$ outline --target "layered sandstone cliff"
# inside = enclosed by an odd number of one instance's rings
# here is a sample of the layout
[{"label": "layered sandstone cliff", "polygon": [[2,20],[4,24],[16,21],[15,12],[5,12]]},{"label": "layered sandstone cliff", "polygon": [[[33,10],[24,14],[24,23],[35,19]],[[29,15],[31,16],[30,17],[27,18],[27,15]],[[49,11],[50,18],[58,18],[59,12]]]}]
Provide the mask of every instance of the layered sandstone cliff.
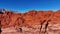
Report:
[{"label": "layered sandstone cliff", "polygon": [[[0,21],[1,25],[0,25],[2,32],[2,34],[10,34],[8,33],[14,34],[60,34],[60,10],[59,10],[55,12],[51,11],[52,10],[46,11],[38,11],[33,10],[29,11],[25,13],[17,13],[9,11],[0,12]],[[10,33],[13,32],[15,33]],[[16,33],[16,32],[17,32],[18,33]]]}]

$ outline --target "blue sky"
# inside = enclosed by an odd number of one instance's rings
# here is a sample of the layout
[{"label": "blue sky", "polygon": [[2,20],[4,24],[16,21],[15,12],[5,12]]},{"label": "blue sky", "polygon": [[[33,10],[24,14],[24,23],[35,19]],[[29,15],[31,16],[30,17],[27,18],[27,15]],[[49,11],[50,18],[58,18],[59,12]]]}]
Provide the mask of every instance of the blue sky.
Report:
[{"label": "blue sky", "polygon": [[29,10],[55,10],[53,11],[58,10],[60,9],[60,0],[0,0],[0,6],[1,10],[3,8],[10,10],[21,12],[25,12]]}]

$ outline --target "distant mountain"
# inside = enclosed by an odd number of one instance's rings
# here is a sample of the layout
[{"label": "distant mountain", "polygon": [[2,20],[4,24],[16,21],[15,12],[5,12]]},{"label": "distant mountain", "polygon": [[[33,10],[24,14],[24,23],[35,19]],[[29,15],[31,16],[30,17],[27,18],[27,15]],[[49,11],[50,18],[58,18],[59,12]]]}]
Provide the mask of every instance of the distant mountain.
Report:
[{"label": "distant mountain", "polygon": [[3,14],[3,11],[5,11],[5,9],[0,9],[0,14]]}]

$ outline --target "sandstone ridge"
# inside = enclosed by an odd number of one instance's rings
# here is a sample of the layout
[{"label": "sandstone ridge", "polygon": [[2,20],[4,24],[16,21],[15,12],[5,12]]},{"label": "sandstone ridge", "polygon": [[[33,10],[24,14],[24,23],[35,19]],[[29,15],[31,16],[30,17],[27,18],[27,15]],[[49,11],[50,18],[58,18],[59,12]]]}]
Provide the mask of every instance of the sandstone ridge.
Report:
[{"label": "sandstone ridge", "polygon": [[[33,32],[36,31],[36,30],[40,32],[38,33],[44,34],[42,33],[46,33],[47,34],[47,33],[50,34],[51,31],[53,33],[51,34],[56,34],[53,32],[57,31],[55,32],[59,34],[60,30],[60,25],[59,27],[60,23],[60,10],[59,10],[55,12],[50,10],[48,11],[39,11],[33,10],[23,13],[18,13],[9,11],[5,11],[4,9],[4,12],[0,11],[0,18],[1,28],[5,29],[4,28],[14,27],[18,27],[19,28],[20,27],[25,31],[23,27],[26,27],[27,29],[32,28]],[[28,31],[30,30],[25,30]],[[35,29],[35,30],[34,31],[34,29]],[[38,29],[39,30],[37,30],[37,29]]]}]

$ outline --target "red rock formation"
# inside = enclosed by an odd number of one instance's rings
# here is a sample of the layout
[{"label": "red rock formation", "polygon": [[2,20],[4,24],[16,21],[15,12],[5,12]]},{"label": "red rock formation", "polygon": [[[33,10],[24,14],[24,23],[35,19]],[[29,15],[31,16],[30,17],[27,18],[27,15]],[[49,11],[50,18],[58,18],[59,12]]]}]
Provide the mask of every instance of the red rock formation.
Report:
[{"label": "red rock formation", "polygon": [[[16,13],[8,11],[4,11],[6,12],[4,14],[0,14],[0,20],[1,26],[3,30],[6,28],[14,27],[17,27],[15,28],[13,29],[16,29],[17,28],[17,30],[19,30],[19,28],[23,28],[22,29],[23,34],[25,30],[25,34],[26,32],[33,32],[30,34],[34,34],[32,33],[36,34],[60,34],[60,10],[56,11],[57,12],[49,11],[37,11],[33,10],[25,13]],[[30,33],[26,33],[28,34]],[[57,33],[55,33],[55,32],[56,32]],[[21,29],[20,29],[20,30],[21,30]]]}]

